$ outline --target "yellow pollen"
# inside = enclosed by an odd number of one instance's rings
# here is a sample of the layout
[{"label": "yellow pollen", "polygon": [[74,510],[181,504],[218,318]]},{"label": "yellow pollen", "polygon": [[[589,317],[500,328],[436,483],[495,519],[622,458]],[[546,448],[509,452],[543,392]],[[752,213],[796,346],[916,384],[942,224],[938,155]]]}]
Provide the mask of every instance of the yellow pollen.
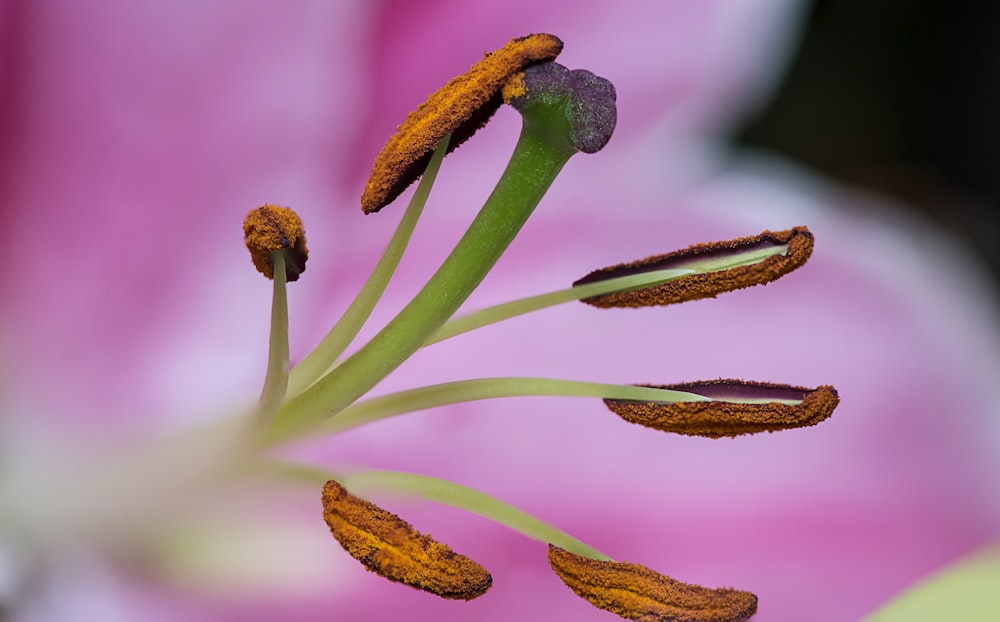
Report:
[{"label": "yellow pollen", "polygon": [[524,82],[524,72],[520,72],[515,75],[503,86],[502,93],[503,101],[508,104],[515,99],[525,96],[527,92],[527,88]]},{"label": "yellow pollen", "polygon": [[726,588],[712,589],[693,584],[682,583],[643,566],[624,562],[601,561],[580,556],[550,544],[548,555],[551,567],[573,591],[596,607],[612,612],[626,619],[644,622],[741,622],[747,620],[756,612],[757,598],[753,593]]},{"label": "yellow pollen", "polygon": [[271,253],[286,251],[286,276],[288,281],[295,281],[305,269],[308,253],[302,221],[296,213],[290,208],[267,204],[249,211],[243,223],[245,242],[257,270],[268,278],[273,279],[273,267]]},{"label": "yellow pollen", "polygon": [[533,34],[525,37],[512,39],[502,48],[488,54],[465,73],[454,78],[427,98],[416,110],[410,113],[376,158],[361,199],[363,212],[373,213],[390,203],[411,183],[422,174],[434,150],[445,135],[451,133],[449,152],[466,140],[489,119],[501,103],[500,91],[510,78],[530,65],[555,59],[561,51],[562,43],[557,37],[547,34]]},{"label": "yellow pollen", "polygon": [[485,593],[492,584],[492,578],[484,568],[472,560],[453,551],[448,546],[420,533],[398,516],[353,495],[335,481],[331,480],[325,484],[322,495],[324,517],[333,535],[349,554],[358,560],[369,570],[390,580],[404,583],[449,599],[471,600]]}]

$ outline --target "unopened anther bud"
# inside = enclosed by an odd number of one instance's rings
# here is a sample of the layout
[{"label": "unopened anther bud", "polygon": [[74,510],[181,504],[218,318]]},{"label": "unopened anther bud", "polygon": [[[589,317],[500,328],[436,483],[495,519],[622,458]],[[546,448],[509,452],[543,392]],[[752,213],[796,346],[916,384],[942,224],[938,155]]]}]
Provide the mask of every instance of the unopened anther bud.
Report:
[{"label": "unopened anther bud", "polygon": [[295,281],[305,269],[308,255],[304,230],[301,220],[295,212],[289,208],[267,204],[249,211],[244,221],[244,230],[245,242],[257,270],[272,280],[274,275],[271,254],[277,252],[285,252],[285,271],[287,281]]}]

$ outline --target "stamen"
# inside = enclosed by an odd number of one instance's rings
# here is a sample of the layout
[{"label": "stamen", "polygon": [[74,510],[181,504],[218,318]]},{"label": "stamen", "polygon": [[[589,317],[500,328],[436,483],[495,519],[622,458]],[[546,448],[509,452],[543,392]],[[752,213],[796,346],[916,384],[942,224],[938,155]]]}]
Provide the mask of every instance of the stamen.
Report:
[{"label": "stamen", "polygon": [[447,480],[403,471],[381,470],[362,470],[352,472],[348,475],[336,473],[309,464],[279,461],[264,464],[264,472],[301,482],[311,487],[323,485],[333,477],[360,494],[372,492],[393,492],[417,497],[424,500],[463,510],[486,518],[532,539],[548,544],[553,544],[576,554],[595,559],[610,560],[606,555],[574,537],[512,505],[478,490]]},{"label": "stamen", "polygon": [[643,566],[624,562],[601,561],[579,556],[550,544],[548,554],[551,567],[573,591],[596,607],[612,612],[626,619],[648,622],[739,622],[747,620],[756,612],[757,598],[753,593],[726,588],[713,589],[677,581]]},{"label": "stamen", "polygon": [[361,199],[363,211],[372,214],[390,203],[417,178],[422,174],[435,147],[446,134],[452,134],[448,152],[452,151],[469,138],[488,121],[502,103],[501,89],[511,77],[536,63],[554,60],[562,50],[562,41],[550,34],[533,34],[525,37],[512,39],[503,47],[486,55],[465,73],[454,78],[434,93],[406,118],[378,155]]},{"label": "stamen", "polygon": [[446,545],[416,531],[413,527],[397,516],[351,494],[336,481],[330,480],[324,485],[322,497],[325,519],[333,535],[349,554],[361,562],[368,570],[394,581],[400,582],[435,594],[444,598],[470,600],[485,593],[492,584],[492,577],[484,568],[472,560],[454,552]]},{"label": "stamen", "polygon": [[268,363],[258,411],[260,420],[268,421],[276,414],[285,395],[288,381],[288,320],[286,282],[296,280],[305,269],[308,254],[302,222],[296,213],[288,208],[266,204],[249,211],[244,221],[245,242],[257,270],[273,281],[273,288]]},{"label": "stamen", "polygon": [[417,496],[422,499],[460,509],[482,516],[538,541],[558,546],[588,558],[608,560],[607,556],[574,537],[512,505],[482,492],[450,481],[406,472],[382,470],[369,470],[352,474],[344,481],[355,491],[388,490]]},{"label": "stamen", "polygon": [[813,235],[804,226],[777,232],[765,231],[756,236],[705,244],[696,244],[686,249],[597,270],[575,282],[574,286],[597,282],[612,278],[665,269],[692,269],[694,273],[657,286],[583,299],[585,303],[604,308],[619,307],[638,307],[673,304],[703,298],[714,297],[722,293],[774,281],[804,264],[811,254],[813,246]]},{"label": "stamen", "polygon": [[838,394],[832,386],[821,386],[815,389],[731,379],[721,379],[669,385],[642,385],[657,388],[689,392],[705,397],[712,401],[675,402],[671,403],[604,400],[609,409],[628,421],[654,429],[686,435],[718,438],[812,426],[828,418],[839,403]]},{"label": "stamen", "polygon": [[296,281],[304,270],[308,254],[303,225],[297,214],[289,208],[267,204],[249,211],[245,219],[244,224],[245,242],[257,270],[268,278],[273,279],[272,253],[283,251],[285,255],[285,273],[288,281]]}]

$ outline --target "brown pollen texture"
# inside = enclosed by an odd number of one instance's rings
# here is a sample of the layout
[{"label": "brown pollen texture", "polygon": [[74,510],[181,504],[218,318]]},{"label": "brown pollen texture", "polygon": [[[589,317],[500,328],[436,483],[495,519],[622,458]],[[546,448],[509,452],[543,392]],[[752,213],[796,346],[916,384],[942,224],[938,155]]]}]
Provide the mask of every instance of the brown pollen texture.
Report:
[{"label": "brown pollen texture", "polygon": [[687,275],[659,285],[630,291],[615,293],[583,299],[585,303],[602,308],[641,307],[673,304],[697,299],[714,297],[722,293],[771,282],[803,265],[812,253],[814,237],[806,227],[798,227],[778,232],[765,231],[758,235],[726,241],[693,245],[683,250],[605,268],[592,272],[575,282],[574,286],[625,276],[673,268],[683,268],[684,264],[700,257],[723,256],[753,249],[761,246],[789,244],[786,254],[771,256],[757,263],[709,272]]},{"label": "brown pollen texture", "polygon": [[449,153],[470,137],[487,122],[502,103],[501,90],[509,79],[533,64],[554,60],[562,50],[562,41],[550,34],[534,34],[513,39],[501,48],[488,54],[465,73],[452,79],[434,93],[404,120],[377,157],[361,198],[364,213],[374,213],[390,203],[423,173],[435,148],[446,134],[451,133]]},{"label": "brown pollen texture", "polygon": [[446,545],[418,532],[410,525],[396,515],[351,494],[336,481],[330,480],[324,486],[322,496],[325,519],[333,535],[348,553],[363,564],[367,569],[388,579],[406,584],[449,599],[471,600],[485,593],[492,584],[492,577],[484,568],[472,560],[453,551]]},{"label": "brown pollen texture", "polygon": [[257,270],[268,278],[273,280],[273,267],[270,254],[279,251],[289,251],[286,256],[286,277],[288,281],[295,281],[304,270],[308,255],[303,224],[298,215],[290,208],[266,204],[248,212],[243,224],[245,242]]},{"label": "brown pollen texture", "polygon": [[747,620],[756,612],[757,598],[753,593],[726,588],[713,589],[677,581],[643,566],[624,562],[599,561],[574,554],[550,544],[548,554],[551,567],[573,591],[596,607],[612,612],[626,619],[644,622],[739,622]]},{"label": "brown pollen texture", "polygon": [[828,418],[839,403],[839,397],[833,386],[821,386],[815,389],[729,379],[669,385],[639,385],[655,388],[684,391],[699,394],[707,387],[709,393],[713,387],[723,385],[730,387],[737,384],[759,393],[773,392],[783,397],[789,393],[801,393],[802,399],[796,406],[778,402],[746,403],[719,400],[668,403],[627,401],[604,399],[608,408],[627,421],[653,429],[685,435],[719,438],[813,426]]}]

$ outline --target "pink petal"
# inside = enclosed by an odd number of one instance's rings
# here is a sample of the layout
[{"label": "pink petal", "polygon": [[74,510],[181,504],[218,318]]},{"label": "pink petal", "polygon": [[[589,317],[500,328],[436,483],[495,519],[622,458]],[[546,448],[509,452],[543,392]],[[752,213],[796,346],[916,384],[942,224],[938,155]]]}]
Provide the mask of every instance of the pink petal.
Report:
[{"label": "pink petal", "polygon": [[[567,42],[562,62],[612,78],[620,95],[619,133],[602,153],[573,160],[513,248],[470,302],[470,308],[567,285],[593,268],[685,246],[803,224],[817,235],[816,251],[808,266],[772,285],[667,309],[605,312],[578,305],[537,314],[430,348],[388,380],[382,390],[481,375],[542,375],[607,381],[664,383],[722,376],[837,387],[844,403],[819,427],[756,438],[715,441],[652,434],[608,415],[598,400],[519,399],[467,405],[373,425],[325,444],[319,450],[330,464],[361,462],[457,479],[529,509],[611,554],[685,580],[752,589],[762,598],[758,620],[854,620],[919,576],[981,543],[998,532],[995,380],[1000,364],[993,291],[941,237],[874,200],[757,162],[726,169],[712,160],[712,137],[765,94],[791,32],[792,3],[683,0],[614,11],[604,6],[531,4],[387,3],[311,3],[297,13],[234,2],[150,6],[110,0],[78,6],[49,2],[7,3],[0,11],[0,128],[10,135],[0,144],[3,253],[9,284],[1,301],[6,428],[27,427],[57,444],[78,441],[70,429],[155,428],[156,422],[216,415],[253,399],[263,370],[269,286],[253,272],[238,235],[242,216],[265,200],[294,206],[304,218],[313,252],[308,276],[292,290],[293,352],[301,357],[353,294],[396,220],[361,216],[357,201],[368,164],[405,112],[441,82],[513,35],[552,30]],[[410,521],[479,560],[494,574],[495,588],[481,600],[457,607],[359,573],[355,598],[256,593],[240,604],[152,589],[155,599],[241,621],[295,613],[298,619],[358,618],[461,619],[606,619],[568,591],[547,568],[543,546],[448,508],[399,507]],[[434,268],[494,183],[515,138],[517,119],[508,111],[446,163],[414,246],[376,319],[385,320]],[[318,513],[301,528],[326,531]],[[332,540],[318,555],[345,556]],[[313,510],[293,505],[293,520]]]}]

